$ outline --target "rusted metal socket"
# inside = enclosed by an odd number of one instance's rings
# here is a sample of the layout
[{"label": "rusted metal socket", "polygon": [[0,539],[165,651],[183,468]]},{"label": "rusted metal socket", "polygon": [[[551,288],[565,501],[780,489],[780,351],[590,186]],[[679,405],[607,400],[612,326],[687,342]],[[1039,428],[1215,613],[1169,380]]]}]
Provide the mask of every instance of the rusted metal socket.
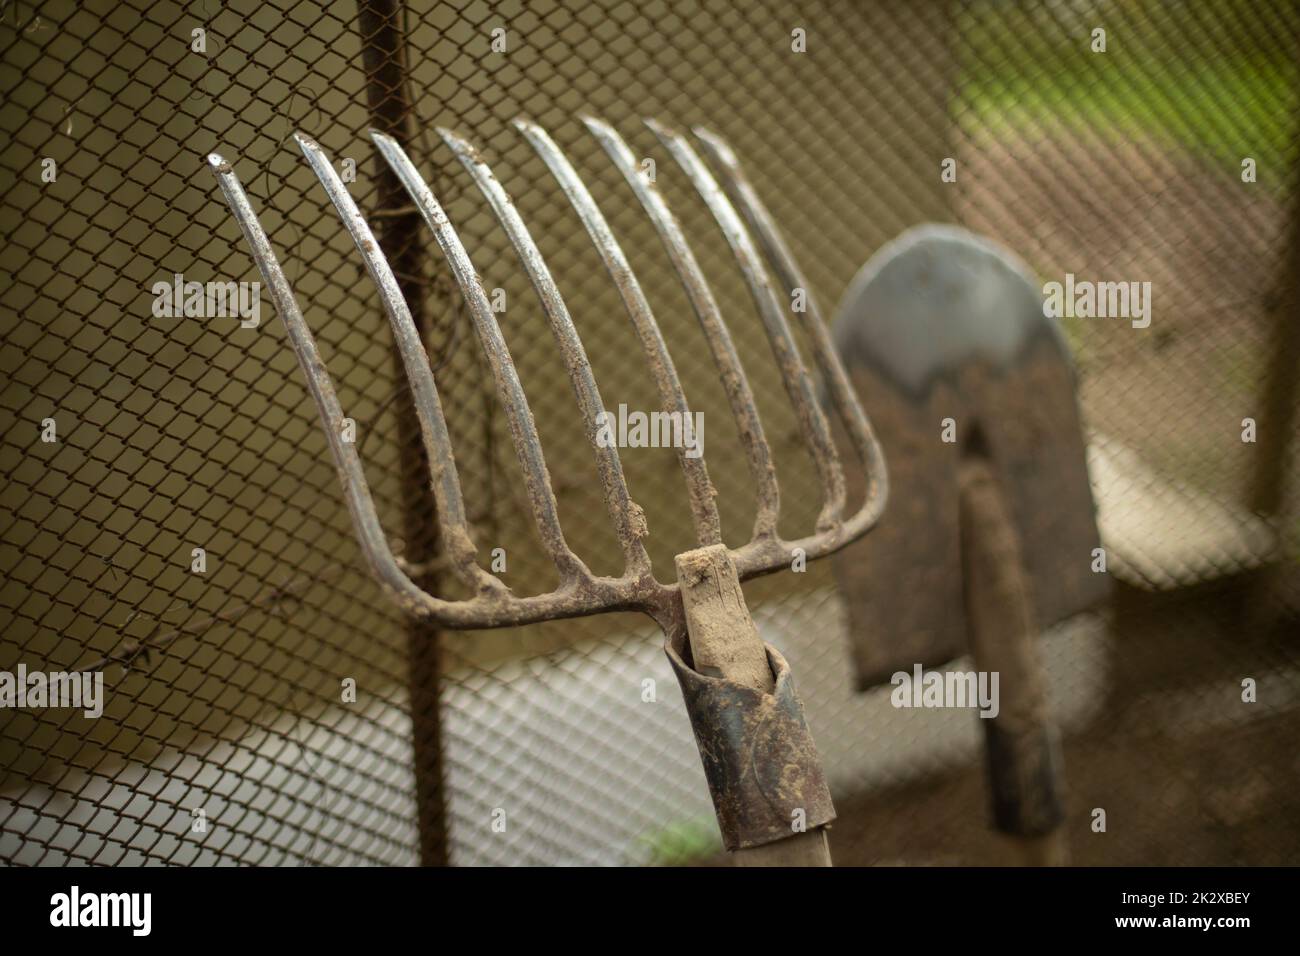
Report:
[{"label": "rusted metal socket", "polygon": [[763,845],[830,823],[836,818],[831,797],[788,663],[770,643],[764,645],[776,684],[772,693],[764,693],[732,681],[700,674],[687,661],[690,651],[684,627],[670,636],[665,649],[683,693],[685,705],[697,743],[725,847],[732,850]]},{"label": "rusted metal socket", "polygon": [[985,726],[989,775],[994,823],[999,831],[1017,836],[1038,837],[1053,832],[1064,820],[1059,744],[1053,728],[1045,727],[1014,733],[998,727],[996,719],[981,721]]}]

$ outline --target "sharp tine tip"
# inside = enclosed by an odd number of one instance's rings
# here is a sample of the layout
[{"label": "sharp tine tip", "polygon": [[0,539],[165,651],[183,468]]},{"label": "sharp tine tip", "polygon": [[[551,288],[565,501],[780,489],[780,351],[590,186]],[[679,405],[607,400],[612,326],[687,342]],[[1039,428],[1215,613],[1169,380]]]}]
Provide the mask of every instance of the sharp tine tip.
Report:
[{"label": "sharp tine tip", "polygon": [[679,135],[676,130],[657,119],[652,117],[647,117],[643,119],[644,125],[650,129],[656,136],[662,139],[669,139],[678,138]]},{"label": "sharp tine tip", "polygon": [[230,166],[219,153],[214,152],[207,155],[207,161],[217,174],[228,173],[232,171]]},{"label": "sharp tine tip", "polygon": [[603,120],[591,114],[583,113],[578,115],[580,120],[592,133],[613,133],[614,131],[612,126]]},{"label": "sharp tine tip", "polygon": [[436,131],[443,141],[459,158],[480,164],[484,163],[475,146],[468,140],[450,129],[443,127],[436,127]]},{"label": "sharp tine tip", "polygon": [[702,126],[697,126],[692,128],[695,136],[707,145],[718,159],[726,166],[738,166],[738,161],[734,151],[726,140],[709,128]]}]

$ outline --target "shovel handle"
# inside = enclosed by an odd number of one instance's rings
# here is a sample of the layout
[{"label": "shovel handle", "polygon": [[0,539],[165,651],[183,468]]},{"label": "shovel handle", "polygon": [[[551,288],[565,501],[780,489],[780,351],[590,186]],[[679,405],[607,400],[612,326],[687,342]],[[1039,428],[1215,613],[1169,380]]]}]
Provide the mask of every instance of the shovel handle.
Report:
[{"label": "shovel handle", "polygon": [[980,457],[971,457],[959,465],[961,539],[964,600],[970,644],[978,669],[999,674],[999,703],[997,716],[979,720],[984,725],[995,827],[1015,842],[1023,865],[1058,865],[1066,862],[1067,849],[1060,825],[1063,818],[1061,770],[1056,734],[1048,712],[1044,670],[1040,655],[1032,596],[1015,526],[990,464]]}]

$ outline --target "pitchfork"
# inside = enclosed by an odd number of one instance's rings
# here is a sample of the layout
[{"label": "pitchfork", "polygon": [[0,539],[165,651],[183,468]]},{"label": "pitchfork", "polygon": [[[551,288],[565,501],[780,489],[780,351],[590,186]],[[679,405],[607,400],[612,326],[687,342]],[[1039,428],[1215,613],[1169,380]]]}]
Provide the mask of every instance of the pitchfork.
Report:
[{"label": "pitchfork", "polygon": [[[723,383],[758,495],[751,540],[737,549],[725,546],[705,460],[679,450],[698,547],[676,556],[676,583],[660,583],[645,548],[646,519],[629,494],[617,448],[597,440],[599,413],[605,408],[584,349],[558,288],[516,207],[472,144],[444,128],[438,133],[475,181],[512,243],[543,306],[583,418],[626,567],[620,577],[595,576],[566,543],[533,415],[483,285],[455,229],[397,140],[372,130],[370,136],[432,231],[458,283],[503,405],[541,543],[559,571],[559,585],[549,593],[519,597],[478,564],[446,423],[428,357],[394,275],[366,222],[321,147],[300,133],[295,138],[350,233],[382,300],[404,365],[430,466],[442,543],[450,567],[473,597],[447,601],[416,586],[386,542],[354,443],[344,439],[344,414],[308,325],[232,166],[215,153],[208,157],[282,319],[324,424],[359,542],[380,586],[407,612],[452,628],[489,628],[621,610],[644,611],[661,626],[698,744],[725,846],[744,864],[830,864],[824,829],[835,817],[829,790],[785,659],[759,637],[745,604],[740,582],[831,553],[873,527],[887,500],[887,479],[881,450],[830,341],[822,316],[793,257],[728,144],[703,128],[694,132],[726,190],[684,135],[653,120],[646,123],[690,179],[726,237],[754,300],[820,484],[822,505],[812,535],[788,542],[778,535],[779,493],[772,457],[748,380],[716,299],[677,219],[624,140],[610,125],[590,117],[582,119],[645,208],[688,295]],[[621,295],[655,382],[664,412],[691,413],[669,350],[627,258],[582,179],[544,129],[522,118],[513,124],[545,162],[580,217]],[[786,311],[803,323],[822,381],[868,480],[863,503],[846,517],[845,482],[832,432],[793,336]],[[764,255],[787,297],[803,289],[804,311],[789,309],[768,276]]]}]

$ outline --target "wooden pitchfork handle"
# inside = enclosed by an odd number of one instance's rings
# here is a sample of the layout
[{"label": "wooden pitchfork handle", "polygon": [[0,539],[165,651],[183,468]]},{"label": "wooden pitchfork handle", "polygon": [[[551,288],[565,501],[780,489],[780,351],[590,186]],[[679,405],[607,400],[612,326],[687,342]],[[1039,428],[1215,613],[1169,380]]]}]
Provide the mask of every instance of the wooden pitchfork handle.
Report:
[{"label": "wooden pitchfork handle", "polygon": [[[734,564],[724,545],[714,545],[676,555],[677,576],[680,583],[694,668],[706,676],[722,678],[768,695],[776,689],[765,646],[748,611]],[[734,866],[832,866],[825,827],[818,826],[775,841],[729,852]]]}]

